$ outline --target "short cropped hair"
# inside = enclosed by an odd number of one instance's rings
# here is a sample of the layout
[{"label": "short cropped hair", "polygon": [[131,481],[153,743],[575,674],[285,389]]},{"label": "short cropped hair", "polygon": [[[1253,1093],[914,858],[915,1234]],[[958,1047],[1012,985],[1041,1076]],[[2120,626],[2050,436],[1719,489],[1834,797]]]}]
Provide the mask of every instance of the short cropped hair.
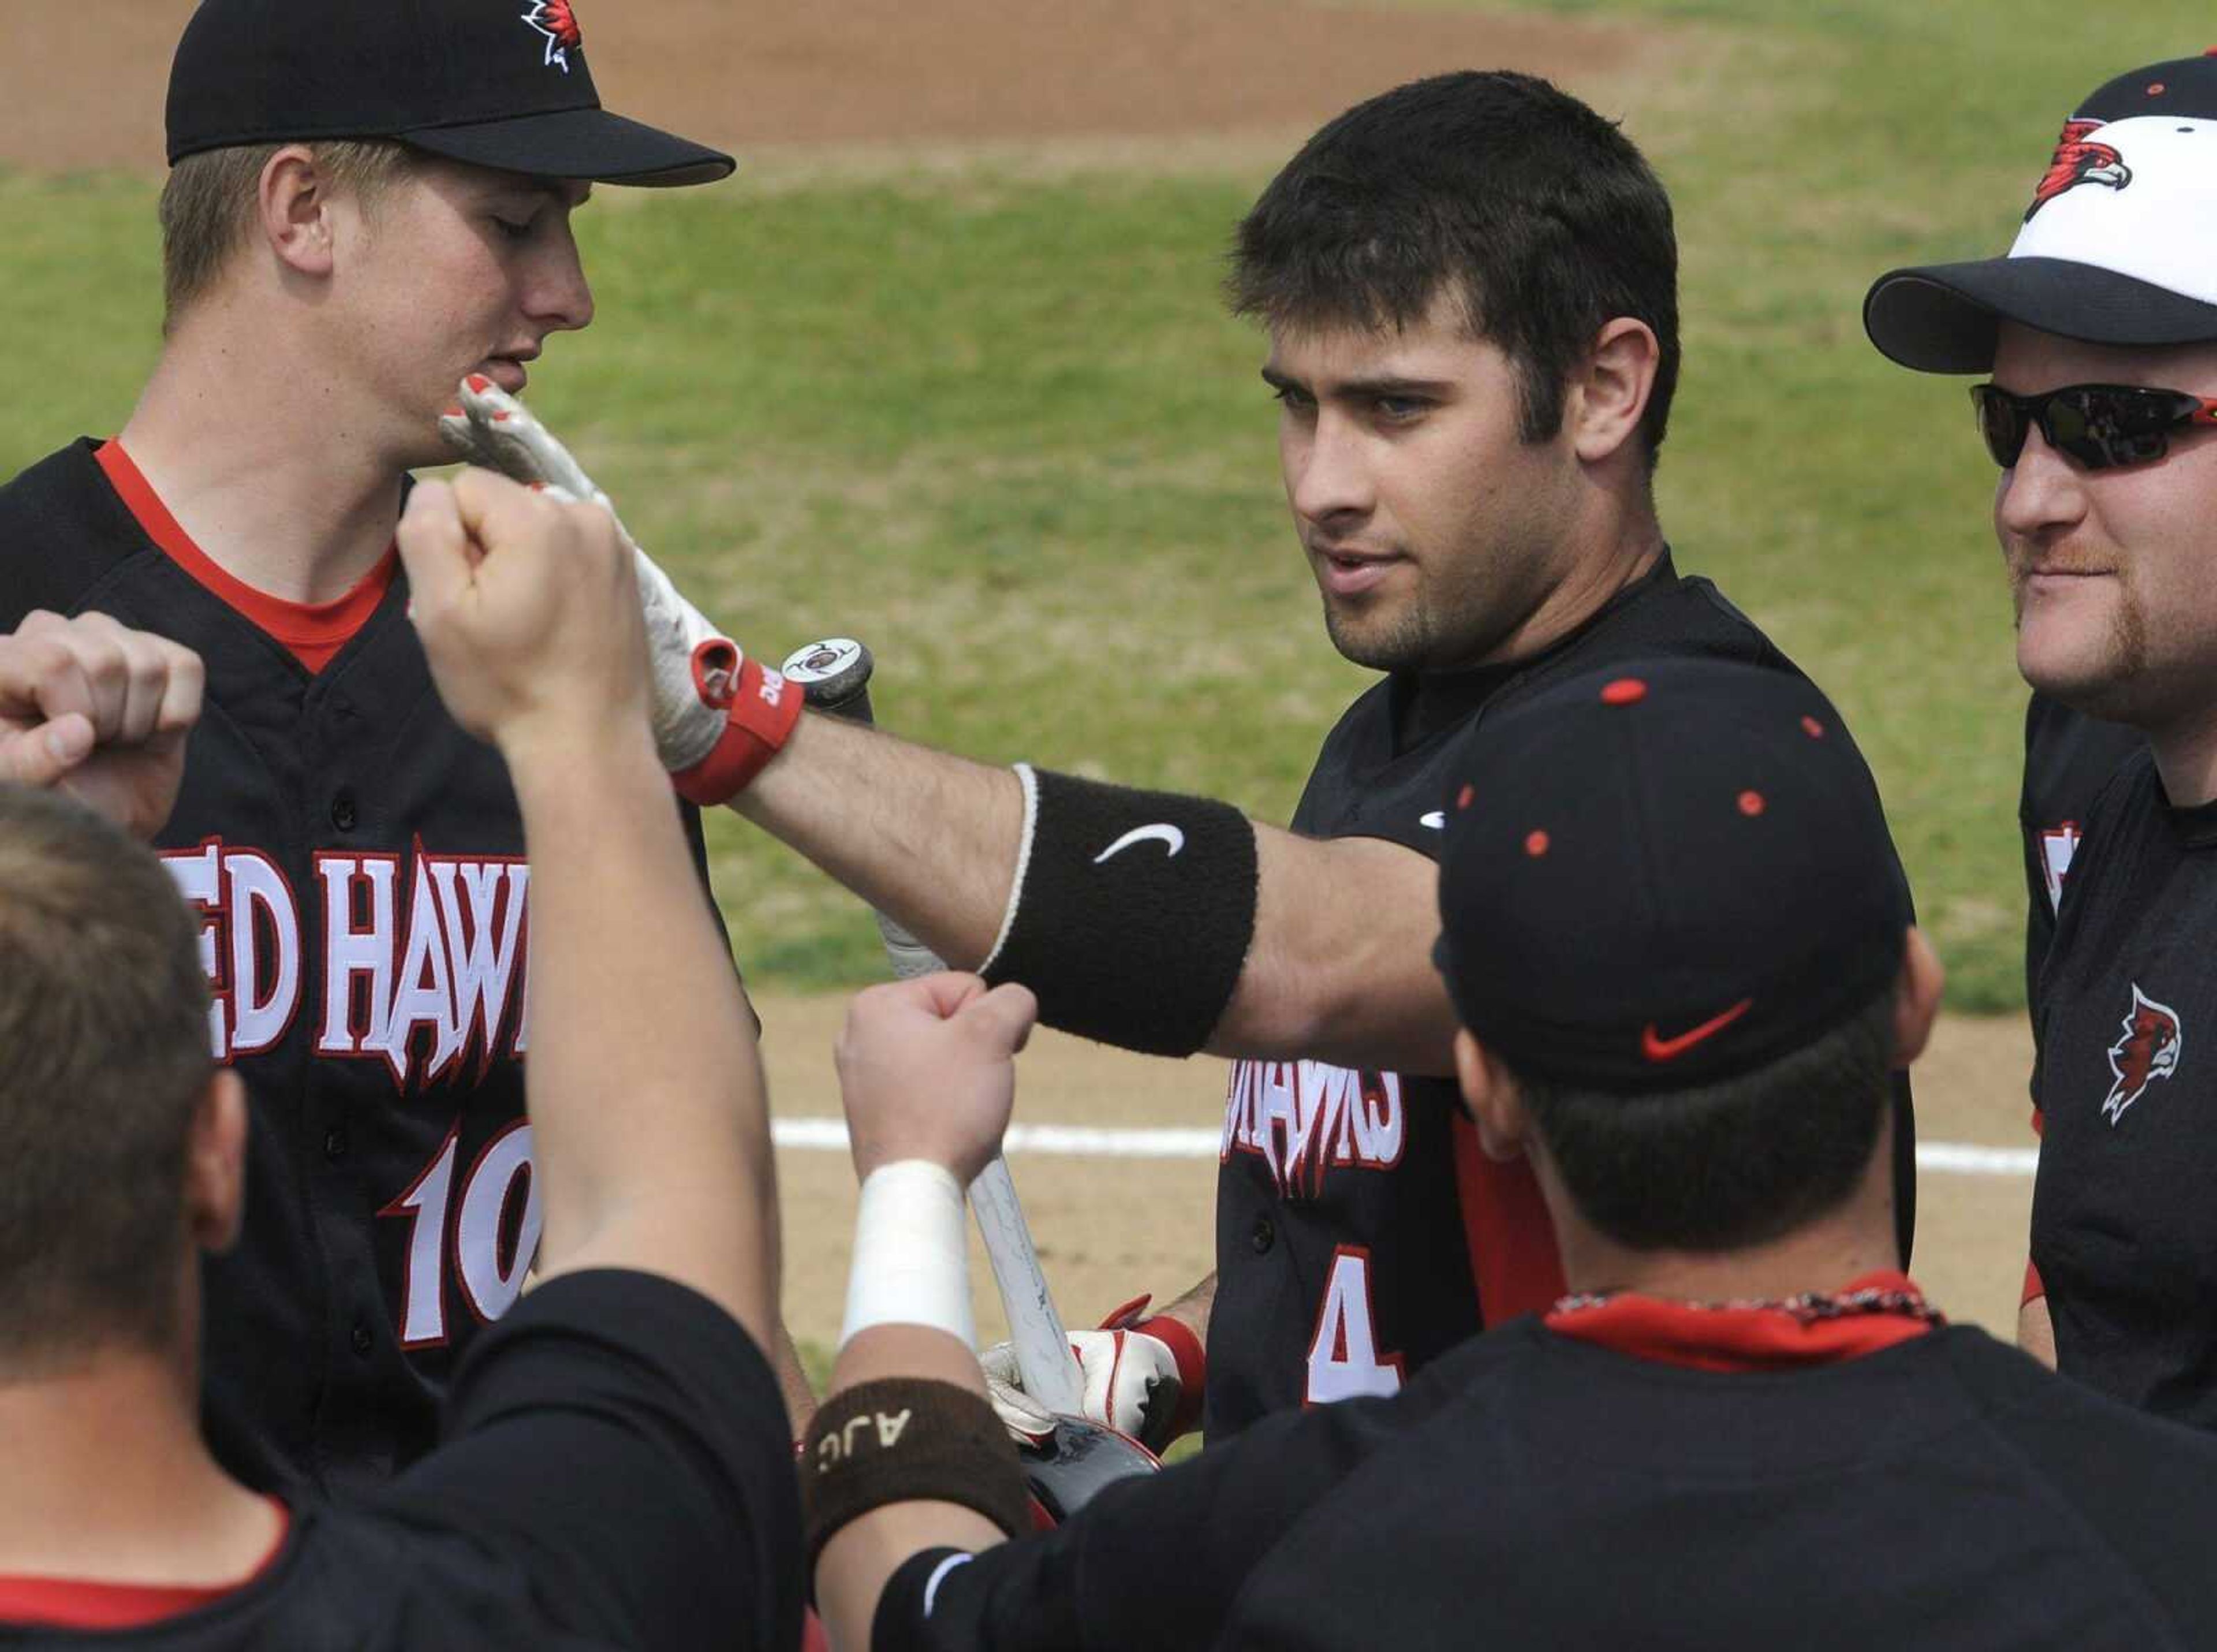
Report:
[{"label": "short cropped hair", "polygon": [[1227,293],[1234,313],[1261,319],[1275,331],[1403,327],[1422,321],[1442,295],[1459,306],[1469,331],[1501,349],[1519,370],[1521,435],[1529,443],[1552,439],[1562,427],[1565,387],[1608,322],[1624,316],[1646,323],[1660,343],[1658,369],[1640,428],[1651,469],[1664,440],[1680,365],[1675,231],[1668,195],[1644,158],[1615,124],[1542,79],[1511,71],[1464,71],[1416,81],[1349,109],[1318,131],[1267,188],[1237,230]]},{"label": "short cropped hair", "polygon": [[87,810],[56,795],[0,785],[0,1374],[20,1378],[107,1346],[165,1349],[176,1333],[178,1266],[187,1244],[182,1202],[188,1125],[213,1075],[207,985],[198,956],[198,925],[163,865],[144,847]]},{"label": "short cropped hair", "polygon": [[1627,1249],[1720,1253],[1770,1242],[1843,1205],[1868,1167],[1892,1092],[1894,994],[1891,987],[1836,1030],[1757,1071],[1697,1089],[1630,1096],[1581,1091],[1514,1074],[1527,1111],[1578,1212],[1602,1234]]},{"label": "short cropped hair", "polygon": [[[186,157],[174,166],[160,200],[159,214],[163,234],[166,333],[189,306],[210,291],[238,248],[245,243],[257,209],[260,177],[268,163],[286,145],[265,144],[213,150]],[[310,145],[318,169],[335,184],[352,191],[367,208],[415,163],[415,152],[397,140],[321,140]]]}]

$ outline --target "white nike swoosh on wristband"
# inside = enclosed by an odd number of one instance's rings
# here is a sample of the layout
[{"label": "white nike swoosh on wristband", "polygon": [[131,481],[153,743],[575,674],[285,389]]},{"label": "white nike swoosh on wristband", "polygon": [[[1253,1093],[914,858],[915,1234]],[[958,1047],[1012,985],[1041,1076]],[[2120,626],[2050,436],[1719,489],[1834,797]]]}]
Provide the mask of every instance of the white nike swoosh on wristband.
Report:
[{"label": "white nike swoosh on wristband", "polygon": [[1168,856],[1173,857],[1182,851],[1186,842],[1185,835],[1180,828],[1168,823],[1158,822],[1133,829],[1121,836],[1095,857],[1094,864],[1102,864],[1131,846],[1146,841],[1158,841],[1166,846]]}]

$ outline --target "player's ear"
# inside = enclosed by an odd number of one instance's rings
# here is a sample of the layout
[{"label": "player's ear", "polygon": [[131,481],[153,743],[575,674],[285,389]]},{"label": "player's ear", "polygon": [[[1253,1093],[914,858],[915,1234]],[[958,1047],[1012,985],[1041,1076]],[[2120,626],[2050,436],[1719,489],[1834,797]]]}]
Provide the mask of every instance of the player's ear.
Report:
[{"label": "player's ear", "polygon": [[1936,1016],[1944,982],[1944,970],[1933,948],[1920,929],[1911,926],[1907,931],[1903,966],[1895,987],[1893,1030],[1895,1066],[1905,1068],[1923,1053]]},{"label": "player's ear", "polygon": [[1467,1029],[1458,1029],[1454,1047],[1457,1076],[1466,1105],[1476,1127],[1481,1149],[1495,1160],[1507,1163],[1522,1155],[1524,1140],[1528,1126],[1516,1083],[1497,1058],[1483,1048]]},{"label": "player's ear", "polygon": [[185,1209],[193,1242],[204,1251],[217,1254],[229,1250],[238,1240],[244,1209],[249,1112],[244,1084],[233,1070],[221,1067],[213,1073],[195,1108],[187,1138]]},{"label": "player's ear", "polygon": [[1639,427],[1652,390],[1660,357],[1660,345],[1647,323],[1621,316],[1605,323],[1582,370],[1573,375],[1565,402],[1565,422],[1578,459],[1589,464],[1603,462],[1637,440]]},{"label": "player's ear", "polygon": [[293,143],[279,148],[265,164],[259,178],[257,202],[259,228],[266,242],[286,267],[305,276],[326,277],[332,272],[335,238],[332,215],[333,192],[330,177],[318,165],[312,147]]}]

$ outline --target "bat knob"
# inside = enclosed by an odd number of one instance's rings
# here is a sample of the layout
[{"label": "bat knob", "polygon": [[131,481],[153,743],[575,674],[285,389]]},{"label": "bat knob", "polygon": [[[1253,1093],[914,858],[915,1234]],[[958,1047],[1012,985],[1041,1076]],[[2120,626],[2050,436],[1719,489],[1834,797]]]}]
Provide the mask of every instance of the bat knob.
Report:
[{"label": "bat knob", "polygon": [[793,652],[783,663],[782,675],[802,687],[806,704],[814,709],[870,721],[867,690],[874,668],[874,659],[867,646],[851,638],[834,637],[812,643]]}]

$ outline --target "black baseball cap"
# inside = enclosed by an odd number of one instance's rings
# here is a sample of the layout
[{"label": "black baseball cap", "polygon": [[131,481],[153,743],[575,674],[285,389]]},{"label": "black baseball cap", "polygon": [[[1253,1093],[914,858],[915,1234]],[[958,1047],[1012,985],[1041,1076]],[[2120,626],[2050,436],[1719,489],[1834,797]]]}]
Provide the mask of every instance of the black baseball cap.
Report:
[{"label": "black baseball cap", "polygon": [[1481,1043],[1519,1073],[1606,1093],[1689,1089],[1752,1071],[1807,1045],[1873,1002],[1902,969],[1911,913],[1874,784],[1831,707],[1808,682],[1788,672],[1719,660],[1679,659],[1633,664],[1567,680],[1477,728],[1457,755],[1439,888],[1442,931],[1434,954],[1462,1021]]},{"label": "black baseball cap", "polygon": [[2160,346],[2217,340],[2217,47],[2207,54],[2152,65],[2116,77],[2089,94],[2066,123],[2006,257],[1900,269],[1880,277],[1863,305],[1866,330],[1879,350],[1904,366],[1934,373],[1982,373],[1992,369],[1999,322],[2006,319],[2064,338],[2121,346]]},{"label": "black baseball cap", "polygon": [[217,148],[318,139],[392,139],[454,160],[539,176],[662,187],[714,182],[736,170],[731,156],[602,110],[584,53],[576,0],[203,0],[184,31],[172,68],[167,112],[169,162]]}]

